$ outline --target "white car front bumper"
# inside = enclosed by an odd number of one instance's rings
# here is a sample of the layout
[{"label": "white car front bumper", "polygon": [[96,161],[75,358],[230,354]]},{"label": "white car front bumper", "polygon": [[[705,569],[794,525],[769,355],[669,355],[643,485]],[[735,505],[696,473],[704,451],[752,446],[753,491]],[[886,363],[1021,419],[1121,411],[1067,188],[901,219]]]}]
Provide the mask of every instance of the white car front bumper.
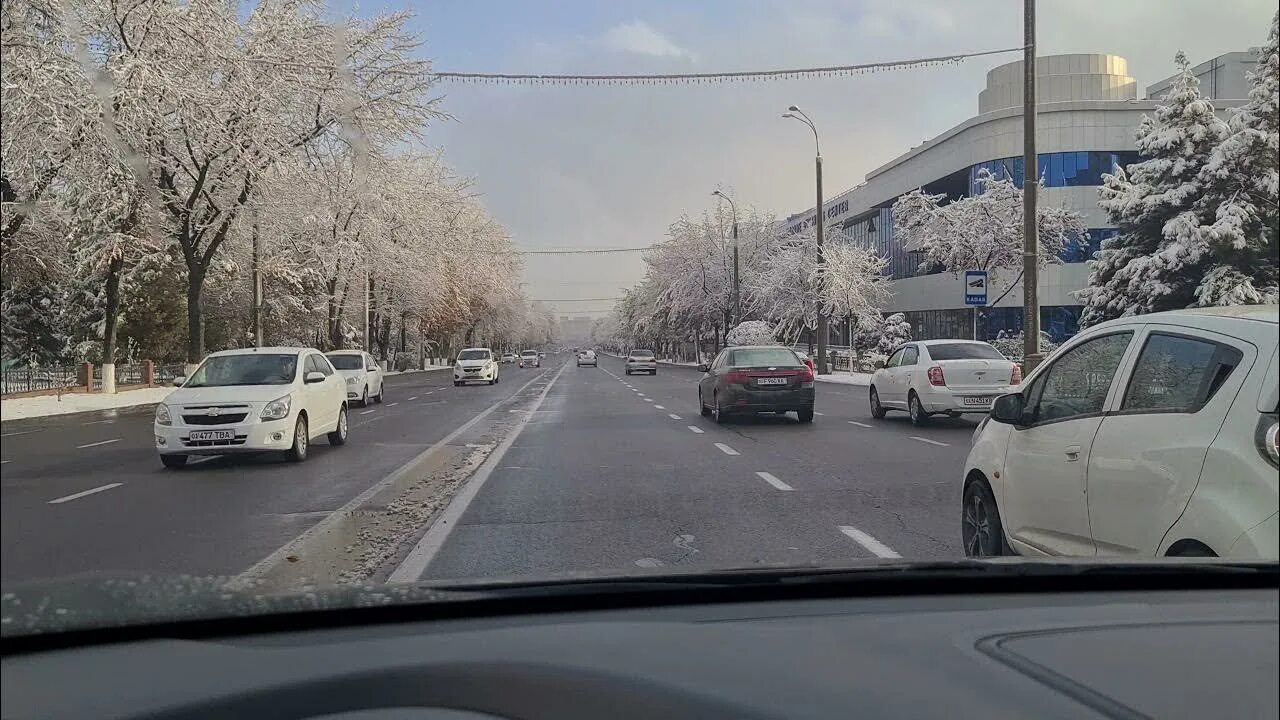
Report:
[{"label": "white car front bumper", "polygon": [[461,372],[456,366],[454,370],[454,380],[459,382],[474,381],[486,381],[493,380],[497,374],[496,366],[492,366],[488,368],[481,368],[474,372],[463,369]]},{"label": "white car front bumper", "polygon": [[[153,424],[155,448],[159,454],[191,455],[214,455],[283,450],[288,450],[293,444],[293,429],[295,420],[292,415],[281,420],[261,421],[252,415],[243,422],[236,424],[191,426],[178,424],[170,425]],[[230,431],[232,439],[190,441],[190,434],[194,432],[214,431]]]}]

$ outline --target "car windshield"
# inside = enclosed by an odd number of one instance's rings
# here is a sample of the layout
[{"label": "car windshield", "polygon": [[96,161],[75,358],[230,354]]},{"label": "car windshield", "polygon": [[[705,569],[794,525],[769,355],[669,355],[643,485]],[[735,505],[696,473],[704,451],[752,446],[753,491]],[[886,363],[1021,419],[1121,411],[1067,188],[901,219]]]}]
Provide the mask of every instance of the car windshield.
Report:
[{"label": "car windshield", "polygon": [[349,354],[330,354],[326,356],[335,369],[340,370],[360,370],[364,368],[364,362],[362,356]]},{"label": "car windshield", "polygon": [[[0,631],[173,619],[220,602],[238,614],[262,613],[262,597],[322,608],[379,604],[388,586],[430,591],[467,583],[658,579],[698,572],[931,565],[1144,561],[1185,554],[1222,561],[1280,558],[1276,458],[1280,275],[1277,169],[1280,38],[1275,0],[770,0],[697,2],[337,0],[0,0],[0,620]],[[103,592],[54,598],[55,587]]]},{"label": "car windshield", "polygon": [[747,367],[780,366],[786,367],[802,365],[800,359],[791,350],[784,348],[748,348],[730,351],[729,365],[733,367]]},{"label": "car windshield", "polygon": [[1004,356],[991,345],[983,343],[945,343],[941,344],[930,344],[926,347],[930,357],[935,360],[986,359],[1005,360]]},{"label": "car windshield", "polygon": [[295,378],[298,356],[294,354],[239,354],[209,357],[184,384],[185,388],[257,385],[283,385],[291,383]]}]

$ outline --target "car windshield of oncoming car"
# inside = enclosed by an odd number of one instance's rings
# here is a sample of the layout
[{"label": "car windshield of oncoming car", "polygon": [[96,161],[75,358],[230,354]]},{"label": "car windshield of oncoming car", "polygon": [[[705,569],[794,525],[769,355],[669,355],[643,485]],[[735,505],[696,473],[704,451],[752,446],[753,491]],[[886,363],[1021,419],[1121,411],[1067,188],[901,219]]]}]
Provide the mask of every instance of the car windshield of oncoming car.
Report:
[{"label": "car windshield of oncoming car", "polygon": [[462,350],[458,356],[458,360],[485,360],[490,358],[490,353],[486,350]]},{"label": "car windshield of oncoming car", "polygon": [[331,354],[327,356],[334,369],[341,370],[357,370],[364,369],[364,362],[361,355],[345,354]]},{"label": "car windshield of oncoming car", "polygon": [[786,348],[779,347],[777,348],[754,348],[731,350],[729,362],[731,367],[789,367],[803,365],[794,352]]},{"label": "car windshield of oncoming car", "polygon": [[257,385],[278,385],[289,384],[295,379],[298,357],[293,354],[260,354],[252,353],[209,357],[184,384],[186,388]]},{"label": "car windshield of oncoming car", "polygon": [[982,359],[1001,360],[1008,360],[992,346],[984,343],[942,343],[926,345],[929,356],[934,360]]}]

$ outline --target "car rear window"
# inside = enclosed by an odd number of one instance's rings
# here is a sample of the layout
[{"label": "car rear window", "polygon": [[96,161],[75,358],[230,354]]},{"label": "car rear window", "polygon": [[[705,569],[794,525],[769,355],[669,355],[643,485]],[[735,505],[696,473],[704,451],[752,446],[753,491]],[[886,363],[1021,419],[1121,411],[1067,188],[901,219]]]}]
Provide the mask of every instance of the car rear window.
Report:
[{"label": "car rear window", "polygon": [[929,344],[927,347],[930,357],[935,360],[984,359],[1006,360],[1007,358],[992,346],[985,343],[947,343],[943,344]]},{"label": "car rear window", "polygon": [[780,348],[756,348],[737,350],[732,351],[729,364],[734,367],[783,366],[797,366],[802,364],[798,357],[789,349],[778,347]]},{"label": "car rear window", "polygon": [[630,357],[643,358],[652,358],[653,356],[652,351],[646,350],[635,350],[630,353]]},{"label": "car rear window", "polygon": [[348,370],[363,369],[363,360],[360,355],[344,354],[336,354],[327,356],[333,367],[339,370]]}]

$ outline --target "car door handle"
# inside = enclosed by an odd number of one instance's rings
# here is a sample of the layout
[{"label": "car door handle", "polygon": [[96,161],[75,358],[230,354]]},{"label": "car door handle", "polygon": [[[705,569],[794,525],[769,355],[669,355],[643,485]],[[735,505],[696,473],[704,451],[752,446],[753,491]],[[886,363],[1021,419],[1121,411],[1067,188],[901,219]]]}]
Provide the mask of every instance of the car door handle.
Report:
[{"label": "car door handle", "polygon": [[1068,462],[1073,462],[1078,461],[1081,449],[1081,445],[1071,445],[1066,448],[1065,452]]}]

